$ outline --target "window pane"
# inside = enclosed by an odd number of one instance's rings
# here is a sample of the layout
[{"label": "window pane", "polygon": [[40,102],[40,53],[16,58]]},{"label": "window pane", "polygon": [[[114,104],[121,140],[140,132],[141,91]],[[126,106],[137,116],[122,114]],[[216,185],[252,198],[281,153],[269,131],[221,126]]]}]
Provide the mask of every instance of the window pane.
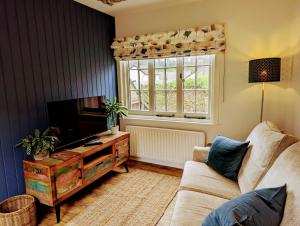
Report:
[{"label": "window pane", "polygon": [[155,69],[155,89],[157,90],[161,89],[165,89],[165,69]]},{"label": "window pane", "polygon": [[184,112],[188,112],[190,113],[195,112],[195,91],[184,91]]},{"label": "window pane", "polygon": [[185,67],[184,70],[184,89],[194,89],[195,87],[195,67]]},{"label": "window pane", "polygon": [[155,68],[165,68],[165,59],[155,59]]},{"label": "window pane", "polygon": [[131,91],[130,94],[130,109],[133,110],[140,110],[140,104],[139,95],[139,91]]},{"label": "window pane", "polygon": [[176,89],[176,68],[167,68],[166,71],[166,76],[167,82],[166,80],[167,84],[167,89]]},{"label": "window pane", "polygon": [[167,58],[166,61],[166,67],[176,67],[177,61],[177,59],[175,58]]},{"label": "window pane", "polygon": [[192,56],[190,57],[184,57],[184,66],[195,66],[196,62],[196,57]]},{"label": "window pane", "polygon": [[144,111],[149,111],[149,95],[148,91],[141,91],[141,110]]},{"label": "window pane", "polygon": [[209,66],[199,66],[201,67],[197,67],[197,75],[196,88],[201,89],[208,89],[209,87]]},{"label": "window pane", "polygon": [[166,111],[165,106],[165,91],[156,91],[155,94],[155,110],[158,112],[164,112]]},{"label": "window pane", "polygon": [[197,91],[196,100],[196,112],[207,113],[208,113],[208,109],[209,103],[208,105],[209,96],[208,91]]},{"label": "window pane", "polygon": [[148,60],[139,60],[139,68],[142,69],[147,69],[148,67]]},{"label": "window pane", "polygon": [[144,89],[148,90],[149,86],[149,79],[148,70],[140,70],[140,89],[143,90],[143,89],[146,90]]},{"label": "window pane", "polygon": [[197,56],[197,65],[209,65],[209,57],[211,56],[207,55],[202,55],[204,56]]},{"label": "window pane", "polygon": [[130,60],[129,63],[129,69],[137,69],[138,67],[138,60]]},{"label": "window pane", "polygon": [[130,89],[139,89],[138,80],[138,70],[130,70],[129,75],[130,73]]},{"label": "window pane", "polygon": [[177,111],[177,107],[175,106],[177,106],[176,101],[177,97],[176,99],[177,95],[176,97],[176,91],[168,91],[167,94],[167,111],[170,112],[175,112]]}]

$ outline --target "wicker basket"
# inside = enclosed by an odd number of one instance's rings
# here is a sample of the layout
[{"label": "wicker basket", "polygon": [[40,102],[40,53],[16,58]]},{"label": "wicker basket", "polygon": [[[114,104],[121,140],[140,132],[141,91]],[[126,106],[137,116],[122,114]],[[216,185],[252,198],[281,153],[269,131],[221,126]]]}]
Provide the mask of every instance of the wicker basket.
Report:
[{"label": "wicker basket", "polygon": [[16,196],[9,198],[4,201],[0,203],[0,225],[3,226],[35,226],[36,224],[36,213],[35,200],[32,196],[26,195],[19,195],[21,196]]}]

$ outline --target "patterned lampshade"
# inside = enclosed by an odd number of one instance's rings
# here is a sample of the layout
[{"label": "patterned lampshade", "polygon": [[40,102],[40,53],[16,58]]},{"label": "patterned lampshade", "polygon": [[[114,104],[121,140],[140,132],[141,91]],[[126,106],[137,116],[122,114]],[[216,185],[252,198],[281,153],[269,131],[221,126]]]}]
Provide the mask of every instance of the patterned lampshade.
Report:
[{"label": "patterned lampshade", "polygon": [[281,58],[265,58],[261,59],[257,59],[249,61],[249,83],[262,82],[271,82],[280,81]]}]

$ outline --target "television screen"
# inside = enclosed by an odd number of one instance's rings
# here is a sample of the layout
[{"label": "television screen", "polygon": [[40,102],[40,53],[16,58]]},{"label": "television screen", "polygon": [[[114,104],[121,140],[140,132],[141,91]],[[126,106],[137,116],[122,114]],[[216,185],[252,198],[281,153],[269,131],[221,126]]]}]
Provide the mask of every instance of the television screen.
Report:
[{"label": "television screen", "polygon": [[102,95],[97,97],[93,97],[60,101],[52,102],[47,103],[49,123],[52,131],[60,140],[59,144],[57,145],[57,149],[66,148],[72,148],[83,144],[91,140],[96,138],[96,134],[107,130],[107,118],[105,113],[105,109],[103,106],[105,99]]}]

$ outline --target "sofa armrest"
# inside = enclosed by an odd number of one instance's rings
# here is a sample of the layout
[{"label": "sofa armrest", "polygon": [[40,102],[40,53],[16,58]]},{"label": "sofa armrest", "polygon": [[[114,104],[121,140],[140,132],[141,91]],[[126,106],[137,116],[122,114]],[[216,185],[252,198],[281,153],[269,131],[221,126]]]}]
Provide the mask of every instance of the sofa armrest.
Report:
[{"label": "sofa armrest", "polygon": [[203,162],[203,163],[207,160],[208,156],[208,153],[210,149],[210,147],[203,147],[195,146],[194,148],[193,155],[193,159],[194,161]]}]

